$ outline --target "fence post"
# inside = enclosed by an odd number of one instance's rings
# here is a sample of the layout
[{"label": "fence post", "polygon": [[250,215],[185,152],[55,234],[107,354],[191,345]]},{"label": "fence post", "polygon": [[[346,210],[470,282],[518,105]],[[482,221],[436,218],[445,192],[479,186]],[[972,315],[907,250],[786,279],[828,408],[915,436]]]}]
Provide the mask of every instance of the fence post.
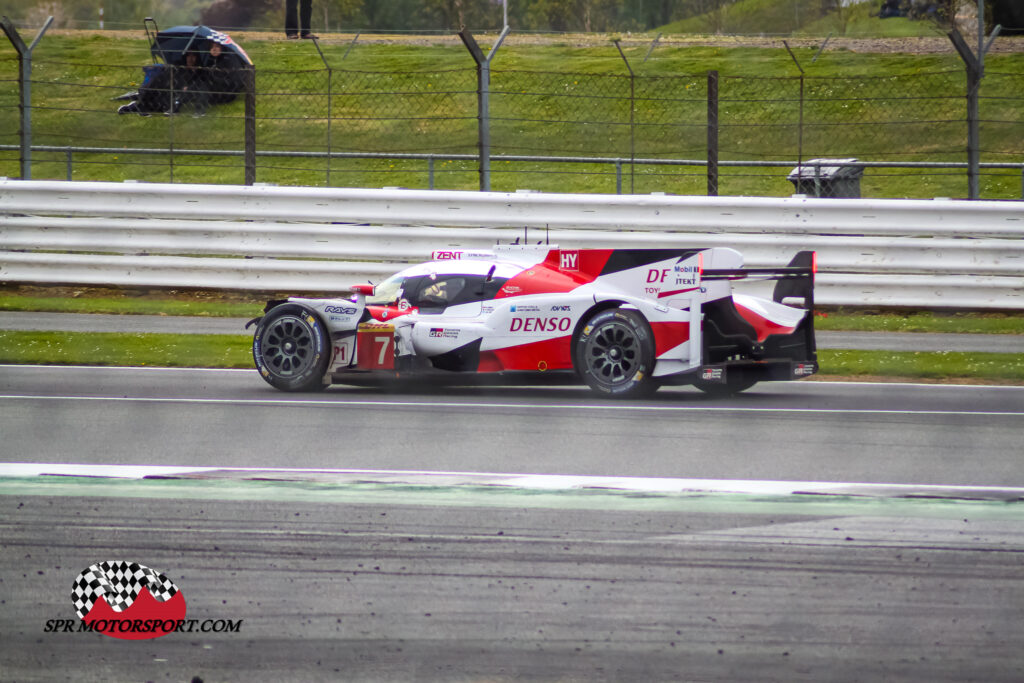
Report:
[{"label": "fence post", "polygon": [[31,180],[31,144],[32,140],[31,115],[31,90],[32,52],[54,19],[50,15],[30,45],[26,46],[12,22],[5,15],[0,21],[0,25],[17,52],[19,56],[19,74],[18,78],[20,98],[19,108],[20,112],[20,166],[21,180]]},{"label": "fence post", "polygon": [[313,43],[327,71],[327,109],[326,132],[327,151],[326,164],[326,183],[327,187],[331,187],[331,159],[332,141],[331,136],[332,102],[332,91],[333,73],[330,64],[328,63],[316,37],[313,37]]},{"label": "fence post", "polygon": [[631,194],[635,194],[635,75],[628,61],[621,48],[619,39],[614,39],[614,43],[621,57],[625,64],[630,76],[630,119],[629,123],[630,137],[630,155],[631,163],[630,184]]},{"label": "fence post", "polygon": [[707,196],[718,196],[719,182],[719,75],[717,70],[710,70],[707,75],[707,173]]},{"label": "fence post", "polygon": [[[175,118],[172,114],[168,120],[168,132],[169,136],[168,141],[169,153],[168,157],[169,167],[169,182],[174,183],[174,124]],[[175,88],[175,75],[178,70],[172,66],[169,70],[170,83],[169,81],[170,94],[167,112],[175,112],[177,108],[175,103],[179,100]]]},{"label": "fence post", "polygon": [[980,169],[979,126],[979,107],[978,94],[981,78],[981,65],[978,58],[971,50],[955,27],[947,34],[965,64],[967,84],[966,94],[967,114],[968,199],[978,199],[980,195],[979,173]]},{"label": "fence post", "polygon": [[478,98],[478,134],[480,191],[490,191],[490,133],[489,100],[490,64],[510,30],[506,24],[495,44],[486,57],[472,35],[465,29],[457,33],[476,63],[478,86],[477,92]]},{"label": "fence post", "polygon": [[786,40],[781,41],[800,72],[799,81],[798,134],[797,172],[798,178],[802,177],[802,161],[803,125],[804,113],[805,91],[805,72],[796,56],[791,49]]},{"label": "fence post", "polygon": [[254,185],[256,177],[256,109],[255,86],[255,68],[251,65],[244,68],[245,90],[244,143],[245,185]]},{"label": "fence post", "polygon": [[967,81],[967,119],[968,199],[980,199],[980,118],[979,95],[980,86],[984,73],[984,56],[1001,29],[997,24],[986,44],[984,40],[983,3],[979,3],[978,54],[975,55],[955,26],[947,35],[965,64]]}]

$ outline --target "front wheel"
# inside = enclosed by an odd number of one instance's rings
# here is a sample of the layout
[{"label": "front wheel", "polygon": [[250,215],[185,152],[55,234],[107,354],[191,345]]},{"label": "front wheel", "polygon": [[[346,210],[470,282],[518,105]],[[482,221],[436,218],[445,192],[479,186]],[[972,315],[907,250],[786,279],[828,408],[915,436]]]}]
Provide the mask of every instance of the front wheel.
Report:
[{"label": "front wheel", "polygon": [[614,309],[600,312],[587,321],[575,343],[575,362],[577,371],[588,385],[596,391],[616,397],[633,398],[647,395],[658,389],[658,384],[652,375],[655,357],[653,334],[645,318],[638,312],[631,310]]},{"label": "front wheel", "polygon": [[286,391],[316,391],[324,388],[323,379],[329,360],[330,346],[328,333],[315,313],[307,307],[296,304],[283,304],[272,309],[258,324],[253,340],[253,356],[256,367],[267,382],[276,388]]}]

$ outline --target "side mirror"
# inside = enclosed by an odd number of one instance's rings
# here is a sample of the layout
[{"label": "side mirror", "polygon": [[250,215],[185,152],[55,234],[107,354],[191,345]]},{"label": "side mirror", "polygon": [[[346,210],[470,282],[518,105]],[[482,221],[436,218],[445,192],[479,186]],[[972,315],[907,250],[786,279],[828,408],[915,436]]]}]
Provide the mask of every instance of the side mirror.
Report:
[{"label": "side mirror", "polygon": [[373,295],[375,289],[375,285],[369,284],[358,284],[350,286],[350,289],[356,294],[355,302],[358,304],[365,304],[365,297]]}]

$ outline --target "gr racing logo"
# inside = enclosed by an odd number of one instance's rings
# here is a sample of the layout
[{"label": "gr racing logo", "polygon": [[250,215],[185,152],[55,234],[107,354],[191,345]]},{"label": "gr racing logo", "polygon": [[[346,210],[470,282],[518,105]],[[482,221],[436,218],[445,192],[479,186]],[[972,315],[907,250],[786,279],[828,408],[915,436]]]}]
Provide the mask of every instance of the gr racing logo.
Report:
[{"label": "gr racing logo", "polygon": [[136,640],[158,638],[176,630],[185,621],[186,605],[182,592],[165,575],[139,563],[110,561],[95,564],[80,573],[73,583],[71,596],[77,615],[89,629],[114,638]]}]

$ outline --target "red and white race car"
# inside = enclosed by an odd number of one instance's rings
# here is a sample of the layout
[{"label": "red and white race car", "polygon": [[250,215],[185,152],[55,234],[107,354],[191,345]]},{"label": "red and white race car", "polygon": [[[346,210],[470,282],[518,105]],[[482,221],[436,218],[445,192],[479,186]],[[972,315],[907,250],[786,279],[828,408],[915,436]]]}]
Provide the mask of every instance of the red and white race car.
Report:
[{"label": "red and white race car", "polygon": [[[292,298],[268,303],[254,333],[253,354],[256,366],[267,383],[286,391],[314,391],[333,383],[360,384],[371,378],[441,377],[454,381],[521,378],[522,373],[568,377],[583,382],[602,394],[624,397],[643,396],[664,384],[693,384],[709,393],[728,394],[741,391],[760,381],[797,379],[817,372],[813,319],[814,252],[801,252],[785,267],[742,269],[742,256],[734,249],[561,249],[546,245],[499,245],[488,251],[438,251],[430,261],[404,269],[377,285],[353,285],[351,298],[325,299]],[[732,292],[734,279],[776,279],[772,300]]]}]

